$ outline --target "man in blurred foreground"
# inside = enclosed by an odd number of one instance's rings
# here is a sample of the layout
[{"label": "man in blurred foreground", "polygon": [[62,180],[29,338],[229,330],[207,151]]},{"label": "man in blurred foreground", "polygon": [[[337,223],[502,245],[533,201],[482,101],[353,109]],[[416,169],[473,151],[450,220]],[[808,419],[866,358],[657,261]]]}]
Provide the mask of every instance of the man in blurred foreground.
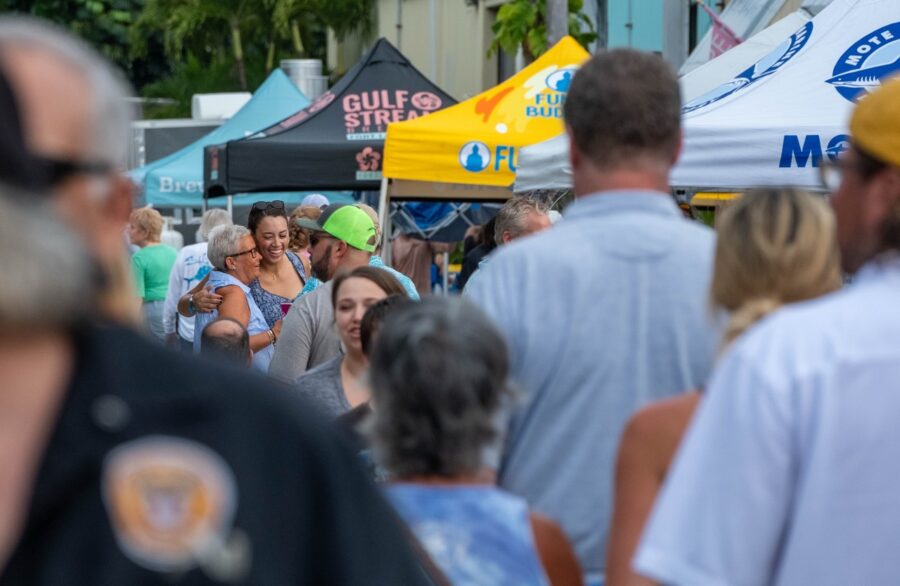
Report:
[{"label": "man in blurred foreground", "polygon": [[[122,146],[127,125],[107,124],[114,74],[94,52],[67,34],[33,20],[0,18],[0,68],[11,68],[11,88],[0,78],[0,153],[16,149],[32,169],[23,176],[7,168],[0,180],[32,189],[28,195],[0,186],[0,393],[0,584],[273,584],[428,584],[392,513],[340,441],[295,398],[263,380],[226,367],[201,371],[192,360],[155,346],[108,319],[120,316],[105,302],[116,285],[109,267],[119,258],[123,222],[131,208],[130,192],[111,165],[112,144]],[[77,235],[56,222],[46,203],[58,210]],[[19,126],[13,93],[25,107],[24,123]],[[43,96],[31,68],[46,80]],[[12,136],[21,125],[25,138]]]}]

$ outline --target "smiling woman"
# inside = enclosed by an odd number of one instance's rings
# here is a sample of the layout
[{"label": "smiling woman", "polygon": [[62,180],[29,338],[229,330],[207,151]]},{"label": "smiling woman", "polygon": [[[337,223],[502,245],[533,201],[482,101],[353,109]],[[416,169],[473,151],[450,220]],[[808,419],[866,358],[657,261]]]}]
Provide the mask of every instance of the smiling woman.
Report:
[{"label": "smiling woman", "polygon": [[336,417],[369,401],[369,388],[363,377],[369,363],[363,351],[360,333],[362,319],[368,308],[381,300],[394,295],[405,297],[406,293],[401,284],[389,273],[381,269],[365,266],[349,272],[340,273],[335,277],[332,289],[332,303],[334,307],[335,323],[341,342],[343,354],[309,371],[297,380],[297,389],[320,407],[321,411],[329,417]]},{"label": "smiling woman", "polygon": [[260,264],[259,277],[250,284],[251,294],[271,327],[283,317],[282,305],[292,303],[304,286],[306,279],[306,272],[299,256],[287,249],[290,239],[287,214],[283,200],[255,202],[251,209],[248,220],[248,227],[252,234],[260,253]]}]

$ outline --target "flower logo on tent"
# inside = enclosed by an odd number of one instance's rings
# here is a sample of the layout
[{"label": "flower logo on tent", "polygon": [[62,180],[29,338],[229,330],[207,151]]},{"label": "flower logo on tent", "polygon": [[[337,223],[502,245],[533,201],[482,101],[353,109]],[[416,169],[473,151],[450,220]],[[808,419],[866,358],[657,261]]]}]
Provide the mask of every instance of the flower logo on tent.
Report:
[{"label": "flower logo on tent", "polygon": [[314,113],[320,111],[333,101],[336,96],[330,91],[323,94],[318,98],[310,105],[308,109],[310,113]]},{"label": "flower logo on tent", "polygon": [[436,110],[440,108],[442,104],[441,98],[433,93],[424,91],[415,93],[411,98],[411,102],[417,109],[428,112]]},{"label": "flower logo on tent", "polygon": [[371,147],[366,147],[356,155],[356,159],[360,171],[377,171],[379,168],[382,155]]},{"label": "flower logo on tent", "polygon": [[846,99],[854,102],[881,86],[882,82],[891,76],[900,73],[900,41],[900,22],[896,22],[880,28],[862,37],[849,48],[839,59],[832,72],[833,76],[826,80]]}]

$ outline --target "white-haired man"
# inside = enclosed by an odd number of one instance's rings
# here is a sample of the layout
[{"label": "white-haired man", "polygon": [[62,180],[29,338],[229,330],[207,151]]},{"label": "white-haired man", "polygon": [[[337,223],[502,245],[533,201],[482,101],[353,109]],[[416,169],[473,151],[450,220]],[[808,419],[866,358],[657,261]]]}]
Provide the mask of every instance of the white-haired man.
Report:
[{"label": "white-haired man", "polygon": [[80,42],[32,19],[7,16],[0,20],[0,62],[18,98],[26,146],[41,162],[48,172],[54,195],[53,202],[66,222],[80,234],[103,269],[108,286],[101,302],[106,315],[121,320],[138,320],[140,308],[136,302],[126,248],[123,244],[122,229],[127,222],[133,206],[133,183],[121,173],[127,156],[131,107],[125,99],[130,93],[127,84],[117,72],[91,51],[84,51]]},{"label": "white-haired man", "polygon": [[[541,201],[533,198],[516,196],[506,201],[496,215],[494,226],[493,238],[498,248],[508,244],[518,239],[547,230],[552,226],[548,209]],[[482,273],[481,269],[488,264],[496,250],[494,253],[481,259],[476,270],[471,275],[465,285],[468,289],[480,280]],[[477,285],[472,288],[477,290]]]},{"label": "white-haired man", "polygon": [[[130,183],[114,169],[127,135],[127,116],[119,120],[121,92],[115,74],[93,51],[65,33],[34,20],[0,17],[0,69],[14,71],[11,86],[25,107],[26,142],[44,170],[54,174],[55,194],[32,194],[28,209],[35,214],[43,201],[51,200],[77,232],[84,248],[107,268],[106,279],[96,279],[89,258],[79,256],[79,246],[49,235],[0,206],[0,270],[8,279],[0,289],[0,581],[4,584],[314,584],[422,584],[426,581],[389,509],[347,451],[308,411],[300,399],[228,366],[199,370],[193,360],[153,345],[133,331],[113,324],[110,304],[99,320],[90,315],[94,289],[110,285],[110,264],[123,260],[122,227],[131,210]],[[0,128],[14,128],[15,108],[0,108]],[[65,228],[43,224],[61,235]],[[0,202],[10,194],[0,186]]]}]

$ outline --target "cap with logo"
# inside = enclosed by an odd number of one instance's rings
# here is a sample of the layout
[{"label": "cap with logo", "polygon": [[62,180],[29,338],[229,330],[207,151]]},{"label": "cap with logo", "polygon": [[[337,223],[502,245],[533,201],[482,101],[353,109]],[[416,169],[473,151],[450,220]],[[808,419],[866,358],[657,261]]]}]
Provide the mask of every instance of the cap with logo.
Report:
[{"label": "cap with logo", "polygon": [[852,140],[861,150],[890,165],[900,167],[900,77],[884,83],[881,88],[862,98],[853,113],[850,124]]},{"label": "cap with logo", "polygon": [[345,204],[332,204],[324,209],[317,221],[307,218],[299,218],[295,220],[296,226],[318,232],[324,232],[360,250],[374,253],[376,245],[376,232],[374,224],[370,217],[362,210],[353,205]]}]

